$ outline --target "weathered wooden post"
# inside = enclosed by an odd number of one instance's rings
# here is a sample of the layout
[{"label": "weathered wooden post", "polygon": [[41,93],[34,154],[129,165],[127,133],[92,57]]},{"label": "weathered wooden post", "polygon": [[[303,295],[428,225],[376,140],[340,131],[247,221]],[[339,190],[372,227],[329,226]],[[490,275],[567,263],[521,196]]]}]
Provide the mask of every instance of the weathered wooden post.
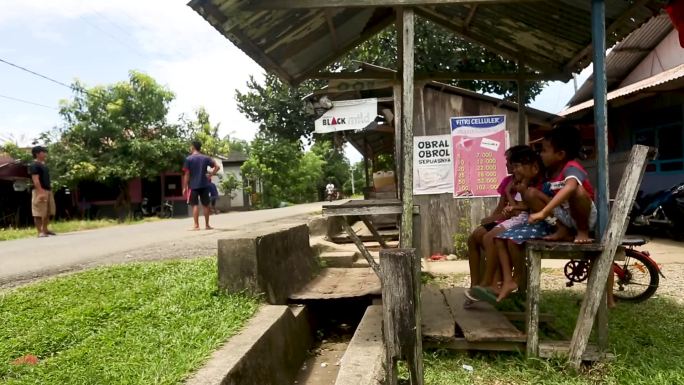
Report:
[{"label": "weathered wooden post", "polygon": [[420,325],[419,291],[421,283],[420,278],[420,259],[416,254],[415,249],[386,249],[380,251],[380,268],[382,280],[383,320],[383,334],[386,350],[387,385],[397,385],[397,361],[405,358],[410,374],[411,385],[423,385],[422,336]]}]

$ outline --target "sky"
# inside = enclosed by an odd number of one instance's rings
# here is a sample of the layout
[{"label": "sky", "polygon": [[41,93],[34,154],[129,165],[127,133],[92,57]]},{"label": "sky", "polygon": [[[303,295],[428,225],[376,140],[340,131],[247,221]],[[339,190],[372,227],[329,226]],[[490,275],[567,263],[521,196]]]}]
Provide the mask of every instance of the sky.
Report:
[{"label": "sky", "polygon": [[[221,134],[248,140],[252,139],[258,127],[238,111],[234,97],[236,88],[245,92],[250,74],[261,80],[264,70],[237,48],[186,5],[186,0],[0,0],[0,59],[13,63],[67,84],[77,79],[89,86],[111,83],[127,79],[129,69],[147,73],[176,94],[168,119],[174,122],[180,114],[192,115],[198,107],[205,106],[214,123],[220,123]],[[60,99],[69,98],[72,93],[70,89],[0,62],[0,142],[10,140],[26,146],[41,133],[61,124],[57,109]],[[573,82],[566,83],[552,82],[530,106],[553,113],[561,111],[574,92]],[[350,148],[346,153],[353,162],[362,157]],[[585,70],[579,77],[579,85],[590,74]]]}]

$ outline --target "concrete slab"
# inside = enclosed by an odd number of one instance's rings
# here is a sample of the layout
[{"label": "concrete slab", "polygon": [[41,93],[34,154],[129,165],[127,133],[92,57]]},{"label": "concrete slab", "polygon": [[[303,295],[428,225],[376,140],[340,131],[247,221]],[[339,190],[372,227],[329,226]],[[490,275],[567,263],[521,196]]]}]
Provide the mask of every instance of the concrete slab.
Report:
[{"label": "concrete slab", "polygon": [[286,306],[266,306],[262,307],[247,325],[242,332],[232,338],[222,347],[213,353],[208,363],[186,381],[186,385],[217,385],[221,384],[240,385],[291,385],[311,345],[311,333],[304,308],[297,311],[297,316]]},{"label": "concrete slab", "polygon": [[326,268],[321,271],[319,275],[315,278],[301,290],[289,296],[293,300],[312,300],[342,298],[350,298],[361,297],[369,295],[381,295],[381,285],[379,279],[372,269]]},{"label": "concrete slab", "polygon": [[353,263],[357,260],[359,253],[351,251],[335,251],[333,252],[325,252],[320,254],[320,259],[324,262],[327,267],[351,267]]},{"label": "concrete slab", "polygon": [[318,263],[309,244],[309,231],[307,225],[303,224],[275,226],[252,232],[246,232],[218,241],[218,268],[219,288],[224,291],[233,293],[238,292],[247,292],[253,294],[264,294],[268,304],[286,304],[289,295],[299,290],[308,283],[318,270]]},{"label": "concrete slab", "polygon": [[374,305],[368,307],[340,363],[340,368],[335,385],[378,385],[384,383],[385,371],[384,367],[385,351],[382,336],[382,306]]}]

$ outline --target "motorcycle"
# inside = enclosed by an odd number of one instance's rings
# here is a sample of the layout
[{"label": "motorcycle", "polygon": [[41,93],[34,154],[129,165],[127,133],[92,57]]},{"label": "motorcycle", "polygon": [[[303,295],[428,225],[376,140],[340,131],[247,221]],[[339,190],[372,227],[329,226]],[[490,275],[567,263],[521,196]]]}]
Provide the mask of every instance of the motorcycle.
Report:
[{"label": "motorcycle", "polygon": [[173,217],[173,213],[174,211],[173,206],[170,201],[166,200],[161,206],[156,206],[150,207],[148,198],[143,198],[143,199],[138,208],[134,212],[134,219],[141,220],[145,217],[149,217],[156,216],[160,218],[169,218]]},{"label": "motorcycle", "polygon": [[630,227],[632,231],[656,233],[663,232],[673,239],[681,241],[684,240],[684,182],[672,187],[652,194],[644,195],[640,192],[633,207],[631,215]]}]

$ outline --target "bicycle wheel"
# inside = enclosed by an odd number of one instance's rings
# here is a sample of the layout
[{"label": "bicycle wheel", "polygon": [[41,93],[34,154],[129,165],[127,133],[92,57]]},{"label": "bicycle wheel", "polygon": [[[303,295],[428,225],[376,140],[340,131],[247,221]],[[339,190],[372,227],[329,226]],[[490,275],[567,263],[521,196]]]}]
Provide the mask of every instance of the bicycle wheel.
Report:
[{"label": "bicycle wheel", "polygon": [[658,267],[644,255],[637,251],[632,249],[626,249],[626,259],[620,266],[624,272],[624,277],[620,278],[616,272],[613,288],[613,293],[615,298],[620,301],[636,303],[644,301],[652,296],[657,290],[659,283],[659,274]]}]

